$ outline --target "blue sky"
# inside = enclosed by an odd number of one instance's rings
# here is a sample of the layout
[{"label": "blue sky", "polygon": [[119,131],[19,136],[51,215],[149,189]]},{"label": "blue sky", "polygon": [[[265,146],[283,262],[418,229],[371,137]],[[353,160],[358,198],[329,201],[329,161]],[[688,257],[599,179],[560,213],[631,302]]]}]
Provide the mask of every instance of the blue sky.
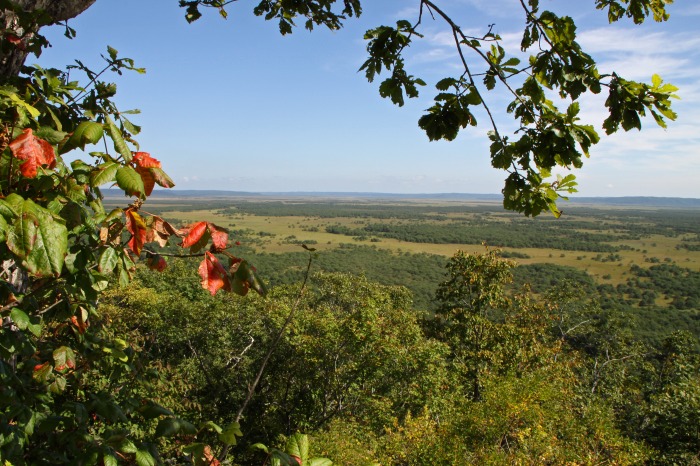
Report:
[{"label": "blue sky", "polygon": [[[115,77],[119,90],[117,101],[121,109],[138,108],[143,112],[132,120],[144,128],[138,138],[142,149],[159,159],[180,189],[217,189],[251,191],[362,191],[408,193],[464,192],[469,193],[499,193],[506,174],[489,166],[486,116],[479,115],[480,126],[463,132],[454,142],[430,142],[416,124],[423,110],[429,106],[436,80],[457,73],[458,63],[443,25],[424,17],[424,39],[409,50],[406,64],[409,72],[429,82],[417,99],[400,108],[379,97],[376,83],[368,84],[358,69],[366,57],[363,31],[381,24],[393,24],[399,18],[416,19],[418,0],[365,1],[363,17],[348,20],[344,29],[338,32],[297,30],[290,36],[279,36],[276,25],[253,16],[250,2],[232,3],[227,21],[210,10],[198,23],[187,24],[176,0],[98,0],[93,7],[70,23],[79,35],[71,41],[63,37],[60,29],[47,32],[53,45],[36,61],[43,66],[61,67],[77,58],[97,69],[108,44],[147,69],[147,74]],[[700,197],[700,32],[700,2],[681,0],[670,6],[670,22],[637,26],[628,21],[610,27],[604,13],[593,9],[592,2],[542,0],[542,7],[573,16],[578,25],[578,41],[598,60],[601,72],[616,71],[627,78],[649,81],[654,71],[680,88],[681,100],[674,103],[679,118],[664,131],[647,119],[643,131],[605,137],[577,173],[581,196],[663,196]],[[518,0],[442,0],[438,2],[465,30],[481,36],[490,23],[503,38],[506,49],[517,55],[523,19]],[[590,96],[582,100],[583,118],[599,128],[604,117],[603,98]],[[491,97],[494,108],[507,102],[505,94]],[[497,121],[508,126],[510,117],[502,114]]]}]

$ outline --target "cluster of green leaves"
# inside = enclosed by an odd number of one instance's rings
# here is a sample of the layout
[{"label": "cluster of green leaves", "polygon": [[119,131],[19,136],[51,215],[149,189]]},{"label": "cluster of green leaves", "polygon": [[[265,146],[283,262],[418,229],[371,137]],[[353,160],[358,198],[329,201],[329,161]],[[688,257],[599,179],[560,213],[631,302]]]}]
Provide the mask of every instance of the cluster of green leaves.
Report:
[{"label": "cluster of green leaves", "polygon": [[[463,128],[478,125],[473,109],[480,107],[487,115],[492,126],[489,136],[492,142],[490,150],[493,167],[509,172],[503,191],[505,208],[534,216],[548,209],[556,216],[561,215],[555,202],[566,193],[576,192],[575,176],[571,174],[549,181],[555,168],[580,168],[591,147],[600,140],[593,126],[580,123],[578,99],[586,92],[597,94],[606,86],[609,90],[606,105],[610,114],[603,126],[608,135],[622,127],[625,131],[641,127],[641,119],[648,111],[659,126],[666,127],[666,119],[673,120],[677,117],[670,107],[670,99],[675,97],[676,88],[654,74],[651,85],[622,79],[617,74],[600,74],[593,58],[584,51],[576,40],[576,26],[572,18],[558,15],[548,10],[540,11],[539,0],[521,1],[526,23],[521,43],[521,52],[535,51],[523,65],[518,57],[509,56],[501,44],[502,38],[488,30],[481,38],[467,35],[453,19],[432,1],[420,0],[420,19],[414,24],[401,19],[395,27],[381,26],[367,32],[369,58],[361,67],[370,82],[385,68],[392,73],[379,87],[379,94],[402,106],[405,97],[418,97],[418,86],[426,85],[424,81],[408,74],[404,68],[403,52],[419,34],[419,29],[425,10],[444,21],[454,38],[456,51],[463,73],[439,80],[435,86],[439,92],[434,98],[435,103],[418,122],[431,140],[454,140]],[[669,18],[665,8],[668,0],[599,0],[595,7],[608,10],[611,23],[629,15],[638,24],[651,14],[657,22]],[[499,83],[514,98],[505,109],[516,119],[515,140],[500,132],[484,94],[495,89]],[[558,110],[555,97],[566,105],[566,111]]]}]

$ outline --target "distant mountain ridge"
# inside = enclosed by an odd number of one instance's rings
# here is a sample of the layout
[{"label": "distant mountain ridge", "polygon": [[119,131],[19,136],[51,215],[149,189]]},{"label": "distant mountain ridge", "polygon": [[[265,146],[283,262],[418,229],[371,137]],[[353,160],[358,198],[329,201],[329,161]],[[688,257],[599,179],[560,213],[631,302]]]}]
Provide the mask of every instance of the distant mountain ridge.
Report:
[{"label": "distant mountain ridge", "polygon": [[[395,193],[357,192],[258,192],[215,190],[154,190],[150,198],[173,198],[182,197],[205,198],[248,198],[253,197],[258,198],[302,198],[306,197],[335,198],[386,199],[422,199],[501,202],[502,194],[466,193],[413,193],[409,194]],[[568,205],[576,206],[584,204],[619,206],[653,207],[700,208],[700,198],[659,197],[645,196],[625,196],[623,197],[570,197],[568,201],[561,201],[561,207]],[[101,191],[108,197],[123,197],[123,191],[106,189]]]}]

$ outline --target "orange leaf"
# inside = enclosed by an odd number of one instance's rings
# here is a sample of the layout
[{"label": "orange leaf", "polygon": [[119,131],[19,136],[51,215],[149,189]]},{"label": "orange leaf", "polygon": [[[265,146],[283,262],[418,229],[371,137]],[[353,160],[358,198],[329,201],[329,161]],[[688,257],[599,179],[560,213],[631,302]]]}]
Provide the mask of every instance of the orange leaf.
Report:
[{"label": "orange leaf", "polygon": [[208,223],[209,230],[212,238],[212,242],[216,250],[219,251],[223,250],[227,248],[228,238],[228,231],[212,223]]},{"label": "orange leaf", "polygon": [[154,158],[150,156],[150,154],[146,152],[133,152],[133,160],[137,167],[146,168],[161,168],[161,162]]},{"label": "orange leaf", "polygon": [[125,212],[126,218],[126,228],[132,235],[128,243],[129,248],[138,256],[141,252],[142,248],[146,241],[147,227],[140,215],[135,211],[131,209],[127,209]]},{"label": "orange leaf", "polygon": [[83,316],[77,316],[75,315],[71,317],[71,321],[77,328],[79,333],[82,334],[86,331],[86,328],[90,325],[86,322],[83,322],[82,317]]},{"label": "orange leaf", "polygon": [[218,290],[223,289],[226,291],[231,291],[231,284],[225,269],[214,255],[209,252],[205,252],[205,258],[200,265],[199,270],[199,274],[202,279],[201,283],[203,288],[208,290],[214,296]]},{"label": "orange leaf", "polygon": [[150,169],[138,166],[134,169],[140,176],[143,182],[144,186],[145,195],[150,196],[152,192],[156,182],[155,178],[152,173]]},{"label": "orange leaf", "polygon": [[53,147],[48,142],[33,135],[31,128],[25,128],[21,135],[14,139],[9,145],[15,157],[20,160],[26,161],[20,165],[20,170],[22,175],[28,178],[34,178],[37,174],[37,167],[46,165],[50,168],[54,168],[56,161]]},{"label": "orange leaf", "polygon": [[212,466],[220,466],[221,463],[216,458],[213,453],[211,448],[208,444],[204,447],[203,454],[204,458],[207,460],[209,465]]},{"label": "orange leaf", "polygon": [[180,234],[185,236],[181,244],[182,248],[188,248],[194,245],[201,240],[207,229],[208,222],[201,221],[188,226],[180,230]]}]

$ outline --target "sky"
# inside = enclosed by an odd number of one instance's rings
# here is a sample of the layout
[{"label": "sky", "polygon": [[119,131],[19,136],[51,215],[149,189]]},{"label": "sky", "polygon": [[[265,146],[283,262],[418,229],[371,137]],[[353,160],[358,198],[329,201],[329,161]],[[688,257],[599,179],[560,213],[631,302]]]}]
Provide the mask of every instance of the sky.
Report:
[{"label": "sky", "polygon": [[[430,142],[416,123],[435,95],[434,82],[460,73],[458,59],[443,23],[423,17],[423,38],[406,52],[406,69],[427,82],[419,97],[399,108],[377,94],[383,75],[370,85],[358,70],[367,57],[364,31],[380,25],[393,25],[399,19],[416,20],[419,0],[364,1],[362,17],[348,19],[340,32],[317,29],[310,33],[300,28],[287,37],[279,35],[276,24],[252,15],[253,1],[230,4],[226,21],[211,9],[199,21],[188,25],[176,0],[97,0],[92,7],[69,23],[77,32],[76,39],[66,39],[60,26],[45,31],[52,45],[38,59],[31,57],[27,62],[60,69],[78,59],[97,70],[108,45],[147,69],[147,74],[128,73],[112,77],[118,86],[117,103],[121,110],[141,109],[131,120],[144,128],[137,138],[142,149],[158,159],[179,188],[263,192],[500,193],[507,173],[490,167],[486,116],[477,112],[478,127],[464,130],[454,142]],[[650,118],[643,121],[643,130],[604,137],[576,174],[579,184],[579,196],[633,196],[700,197],[700,4],[695,0],[678,0],[668,8],[672,19],[660,24],[649,21],[640,26],[629,21],[608,25],[606,14],[579,0],[541,0],[541,8],[572,16],[577,23],[577,40],[597,61],[601,72],[649,82],[654,72],[679,88],[680,100],[673,102],[679,119],[662,130]],[[480,36],[492,25],[508,54],[517,55],[524,18],[518,0],[438,0],[438,4],[467,32]],[[600,130],[605,115],[604,96],[587,96],[582,99],[582,119]],[[510,127],[513,118],[505,114],[506,94],[498,92],[489,97],[499,125]]]}]

